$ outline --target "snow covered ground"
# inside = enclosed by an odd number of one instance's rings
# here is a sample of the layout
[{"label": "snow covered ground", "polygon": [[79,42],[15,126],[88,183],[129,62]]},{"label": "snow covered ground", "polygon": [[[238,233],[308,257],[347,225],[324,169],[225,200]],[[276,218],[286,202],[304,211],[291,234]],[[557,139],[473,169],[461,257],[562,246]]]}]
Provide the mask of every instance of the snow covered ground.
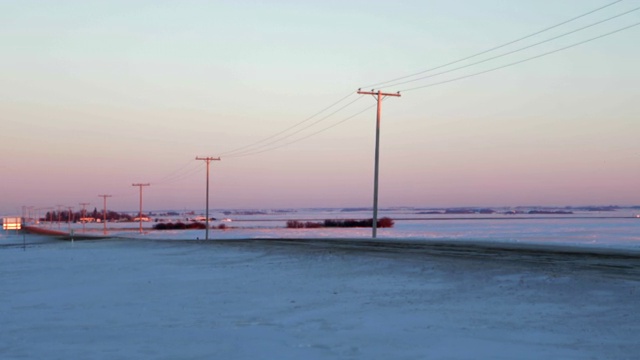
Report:
[{"label": "snow covered ground", "polygon": [[[388,216],[395,220],[394,228],[378,229],[378,237],[382,239],[407,240],[412,241],[430,240],[496,242],[516,244],[533,244],[574,246],[594,248],[612,248],[640,252],[640,219],[636,211],[626,210],[607,212],[578,211],[570,215],[556,215],[452,214],[424,214],[412,209],[383,210],[379,217]],[[212,226],[226,225],[228,230],[211,229],[210,239],[279,238],[348,238],[365,239],[371,237],[371,229],[358,228],[352,229],[323,228],[317,229],[285,229],[286,221],[290,219],[318,222],[328,219],[346,218],[363,219],[372,217],[370,211],[342,211],[338,209],[295,210],[289,213],[269,212],[262,214],[214,214],[219,219],[229,216],[233,222],[212,221]],[[143,235],[137,231],[139,223],[106,223],[109,236],[128,238],[187,240],[204,239],[205,230],[173,231],[152,231],[155,222],[143,222]],[[75,234],[83,235],[83,224],[41,224],[45,228],[64,231],[74,230]],[[102,235],[104,225],[97,223],[84,224],[85,231],[90,234]],[[184,218],[163,219],[175,222]]]},{"label": "snow covered ground", "polygon": [[[32,235],[0,235],[0,359],[128,359],[133,358],[246,359],[267,358],[290,359],[540,359],[633,359],[640,355],[640,269],[639,258],[586,258],[561,254],[522,257],[517,253],[490,253],[479,256],[436,254],[418,251],[389,251],[282,242],[268,239],[328,236],[366,238],[370,230],[290,230],[271,228],[247,228],[211,232],[212,237],[229,241],[184,241],[203,236],[204,232],[151,232],[128,238],[70,242]],[[503,224],[431,222],[429,230],[409,222],[381,232],[381,237],[414,234],[413,241],[433,237],[456,241],[473,239],[509,242],[567,243],[563,236],[572,234],[579,247],[590,242],[618,249],[637,249],[637,223],[564,223],[560,225],[509,222]]]}]

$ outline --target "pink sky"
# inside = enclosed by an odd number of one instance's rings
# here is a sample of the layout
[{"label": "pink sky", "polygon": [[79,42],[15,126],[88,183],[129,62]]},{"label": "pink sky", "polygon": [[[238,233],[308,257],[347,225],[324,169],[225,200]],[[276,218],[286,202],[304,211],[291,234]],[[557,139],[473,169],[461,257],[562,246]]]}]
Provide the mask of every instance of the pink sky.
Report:
[{"label": "pink sky", "polygon": [[[110,207],[117,210],[137,210],[138,194],[132,183],[151,182],[144,195],[148,209],[204,208],[204,166],[195,156],[221,156],[223,161],[212,163],[211,204],[214,208],[335,207],[371,206],[375,107],[342,123],[336,123],[375,104],[373,98],[354,94],[359,86],[411,74],[485,50],[607,4],[601,1],[529,2],[517,4],[462,2],[424,2],[375,3],[371,6],[338,3],[261,5],[251,2],[220,4],[187,3],[179,8],[153,2],[94,4],[72,1],[51,9],[31,1],[0,4],[0,45],[5,50],[0,62],[0,154],[0,214],[15,214],[22,206],[49,207],[59,204],[80,208],[80,201],[101,207],[100,194],[111,194]],[[638,27],[587,44],[509,68],[449,84],[407,92],[383,103],[380,190],[380,205],[432,207],[522,205],[638,205],[640,109]],[[348,108],[277,144],[283,147],[247,156],[224,155],[228,151],[258,142],[300,122],[348,94]],[[455,72],[451,77],[473,73],[572,44],[638,22],[637,11],[598,26],[496,62]],[[530,41],[534,42],[634,9],[623,1]],[[288,146],[283,144],[336,124],[331,128]],[[388,92],[428,83],[421,81]]]}]

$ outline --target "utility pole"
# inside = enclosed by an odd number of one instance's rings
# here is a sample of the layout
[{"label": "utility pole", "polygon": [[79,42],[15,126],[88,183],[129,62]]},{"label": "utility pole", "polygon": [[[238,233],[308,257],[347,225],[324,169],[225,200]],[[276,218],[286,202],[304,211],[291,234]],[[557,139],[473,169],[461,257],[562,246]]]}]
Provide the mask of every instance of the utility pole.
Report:
[{"label": "utility pole", "polygon": [[28,206],[27,209],[27,214],[28,222],[31,223],[33,219],[33,213],[34,207],[32,206]]},{"label": "utility pole", "polygon": [[61,207],[62,209],[63,205],[56,205],[57,209],[57,221],[58,229],[60,229],[61,212]]},{"label": "utility pole", "polygon": [[86,214],[86,206],[90,204],[91,203],[80,203],[78,204],[82,206],[82,217],[80,220],[82,224],[83,229],[83,233],[85,232]]},{"label": "utility pole", "polygon": [[205,225],[206,226],[205,233],[205,240],[209,240],[209,187],[210,161],[220,161],[220,158],[206,157],[196,157],[196,160],[205,160],[207,169],[206,172],[206,205],[205,218],[206,216]]},{"label": "utility pole", "polygon": [[140,198],[139,202],[140,202],[139,221],[139,232],[142,233],[142,198],[143,200],[142,196],[143,190],[142,190],[144,186],[150,186],[150,184],[148,183],[135,183],[131,185],[134,186],[138,186],[140,191]]},{"label": "utility pole", "polygon": [[378,189],[379,167],[379,148],[380,134],[381,112],[382,101],[388,96],[400,97],[400,93],[384,93],[380,90],[376,91],[373,90],[369,92],[358,89],[357,93],[364,95],[373,95],[377,102],[377,110],[375,144],[374,176],[374,189],[372,229],[372,238],[377,238],[377,226],[378,204]]},{"label": "utility pole", "polygon": [[[44,216],[45,222],[48,222],[49,229],[50,228],[52,227],[53,217],[52,219],[53,214],[51,212],[47,211]],[[51,210],[54,208],[50,207],[45,207],[47,208],[39,208],[35,209],[38,213],[41,211],[47,210]]]},{"label": "utility pole", "polygon": [[68,212],[68,217],[67,219],[69,232],[71,233],[71,223],[73,220],[73,215],[72,211],[73,207],[72,206],[68,206],[69,214]]},{"label": "utility pole", "polygon": [[107,199],[108,197],[112,197],[112,195],[98,195],[99,197],[103,197],[103,234],[107,236],[106,219],[107,203]]}]

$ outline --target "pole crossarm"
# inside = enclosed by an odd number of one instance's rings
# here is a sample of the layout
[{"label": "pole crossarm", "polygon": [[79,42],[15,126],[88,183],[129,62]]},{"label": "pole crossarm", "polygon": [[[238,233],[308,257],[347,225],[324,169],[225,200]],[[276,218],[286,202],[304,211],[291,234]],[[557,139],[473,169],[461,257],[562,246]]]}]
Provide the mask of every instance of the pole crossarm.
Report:
[{"label": "pole crossarm", "polygon": [[194,159],[199,160],[204,160],[209,162],[213,160],[221,161],[220,160],[222,159],[219,157],[197,157]]},{"label": "pole crossarm", "polygon": [[200,157],[196,156],[195,160],[201,160],[206,162],[207,171],[206,172],[206,199],[205,222],[205,240],[209,240],[209,185],[210,161],[219,161],[222,159],[219,157]]},{"label": "pole crossarm", "polygon": [[361,91],[360,88],[357,92],[357,94],[366,95],[370,95],[386,97],[389,96],[400,97],[401,95],[399,91],[395,93],[384,93],[379,90],[377,91],[371,90],[373,91]]},{"label": "pole crossarm", "polygon": [[382,101],[386,96],[401,97],[400,92],[394,93],[384,93],[380,90],[376,91],[373,89],[370,91],[363,91],[358,89],[357,93],[363,95],[373,95],[377,102],[376,132],[375,143],[374,175],[373,211],[372,228],[372,238],[377,238],[378,198],[378,189],[379,167],[379,153],[380,131]]}]

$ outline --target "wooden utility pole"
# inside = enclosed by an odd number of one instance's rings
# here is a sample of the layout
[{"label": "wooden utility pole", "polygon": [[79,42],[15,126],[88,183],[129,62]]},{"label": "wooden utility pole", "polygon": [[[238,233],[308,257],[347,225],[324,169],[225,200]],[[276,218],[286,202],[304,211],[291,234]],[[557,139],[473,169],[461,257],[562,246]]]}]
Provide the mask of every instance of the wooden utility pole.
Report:
[{"label": "wooden utility pole", "polygon": [[111,195],[98,195],[98,196],[103,198],[103,234],[106,235],[107,235],[106,219],[107,203],[107,198],[113,196]]},{"label": "wooden utility pole", "polygon": [[205,240],[209,240],[209,185],[210,163],[212,161],[220,161],[220,158],[206,157],[196,157],[196,160],[202,160],[206,162],[206,203],[205,218],[206,216],[205,224],[206,228],[205,229]]},{"label": "wooden utility pole", "polygon": [[376,134],[375,141],[375,149],[374,172],[374,188],[372,232],[372,238],[377,238],[377,226],[378,204],[378,189],[379,167],[379,144],[380,134],[381,110],[382,100],[388,96],[400,97],[400,93],[384,93],[380,90],[376,91],[373,90],[369,92],[360,90],[356,93],[366,95],[373,95],[377,102]]},{"label": "wooden utility pole", "polygon": [[63,207],[63,205],[56,205],[57,209],[57,221],[58,229],[60,229],[61,214],[61,210]]},{"label": "wooden utility pole", "polygon": [[82,224],[83,228],[83,233],[85,232],[86,214],[86,206],[90,204],[89,203],[84,202],[78,204],[82,206],[82,217],[80,220]]},{"label": "wooden utility pole", "polygon": [[69,213],[68,214],[67,220],[69,232],[71,233],[71,223],[73,220],[73,213],[72,211],[73,207],[72,206],[68,206]]},{"label": "wooden utility pole", "polygon": [[139,201],[140,205],[139,218],[139,232],[142,233],[142,199],[143,199],[142,195],[143,191],[143,187],[147,186],[151,186],[150,185],[149,183],[135,183],[131,185],[134,186],[138,186],[140,191],[140,197]]}]

